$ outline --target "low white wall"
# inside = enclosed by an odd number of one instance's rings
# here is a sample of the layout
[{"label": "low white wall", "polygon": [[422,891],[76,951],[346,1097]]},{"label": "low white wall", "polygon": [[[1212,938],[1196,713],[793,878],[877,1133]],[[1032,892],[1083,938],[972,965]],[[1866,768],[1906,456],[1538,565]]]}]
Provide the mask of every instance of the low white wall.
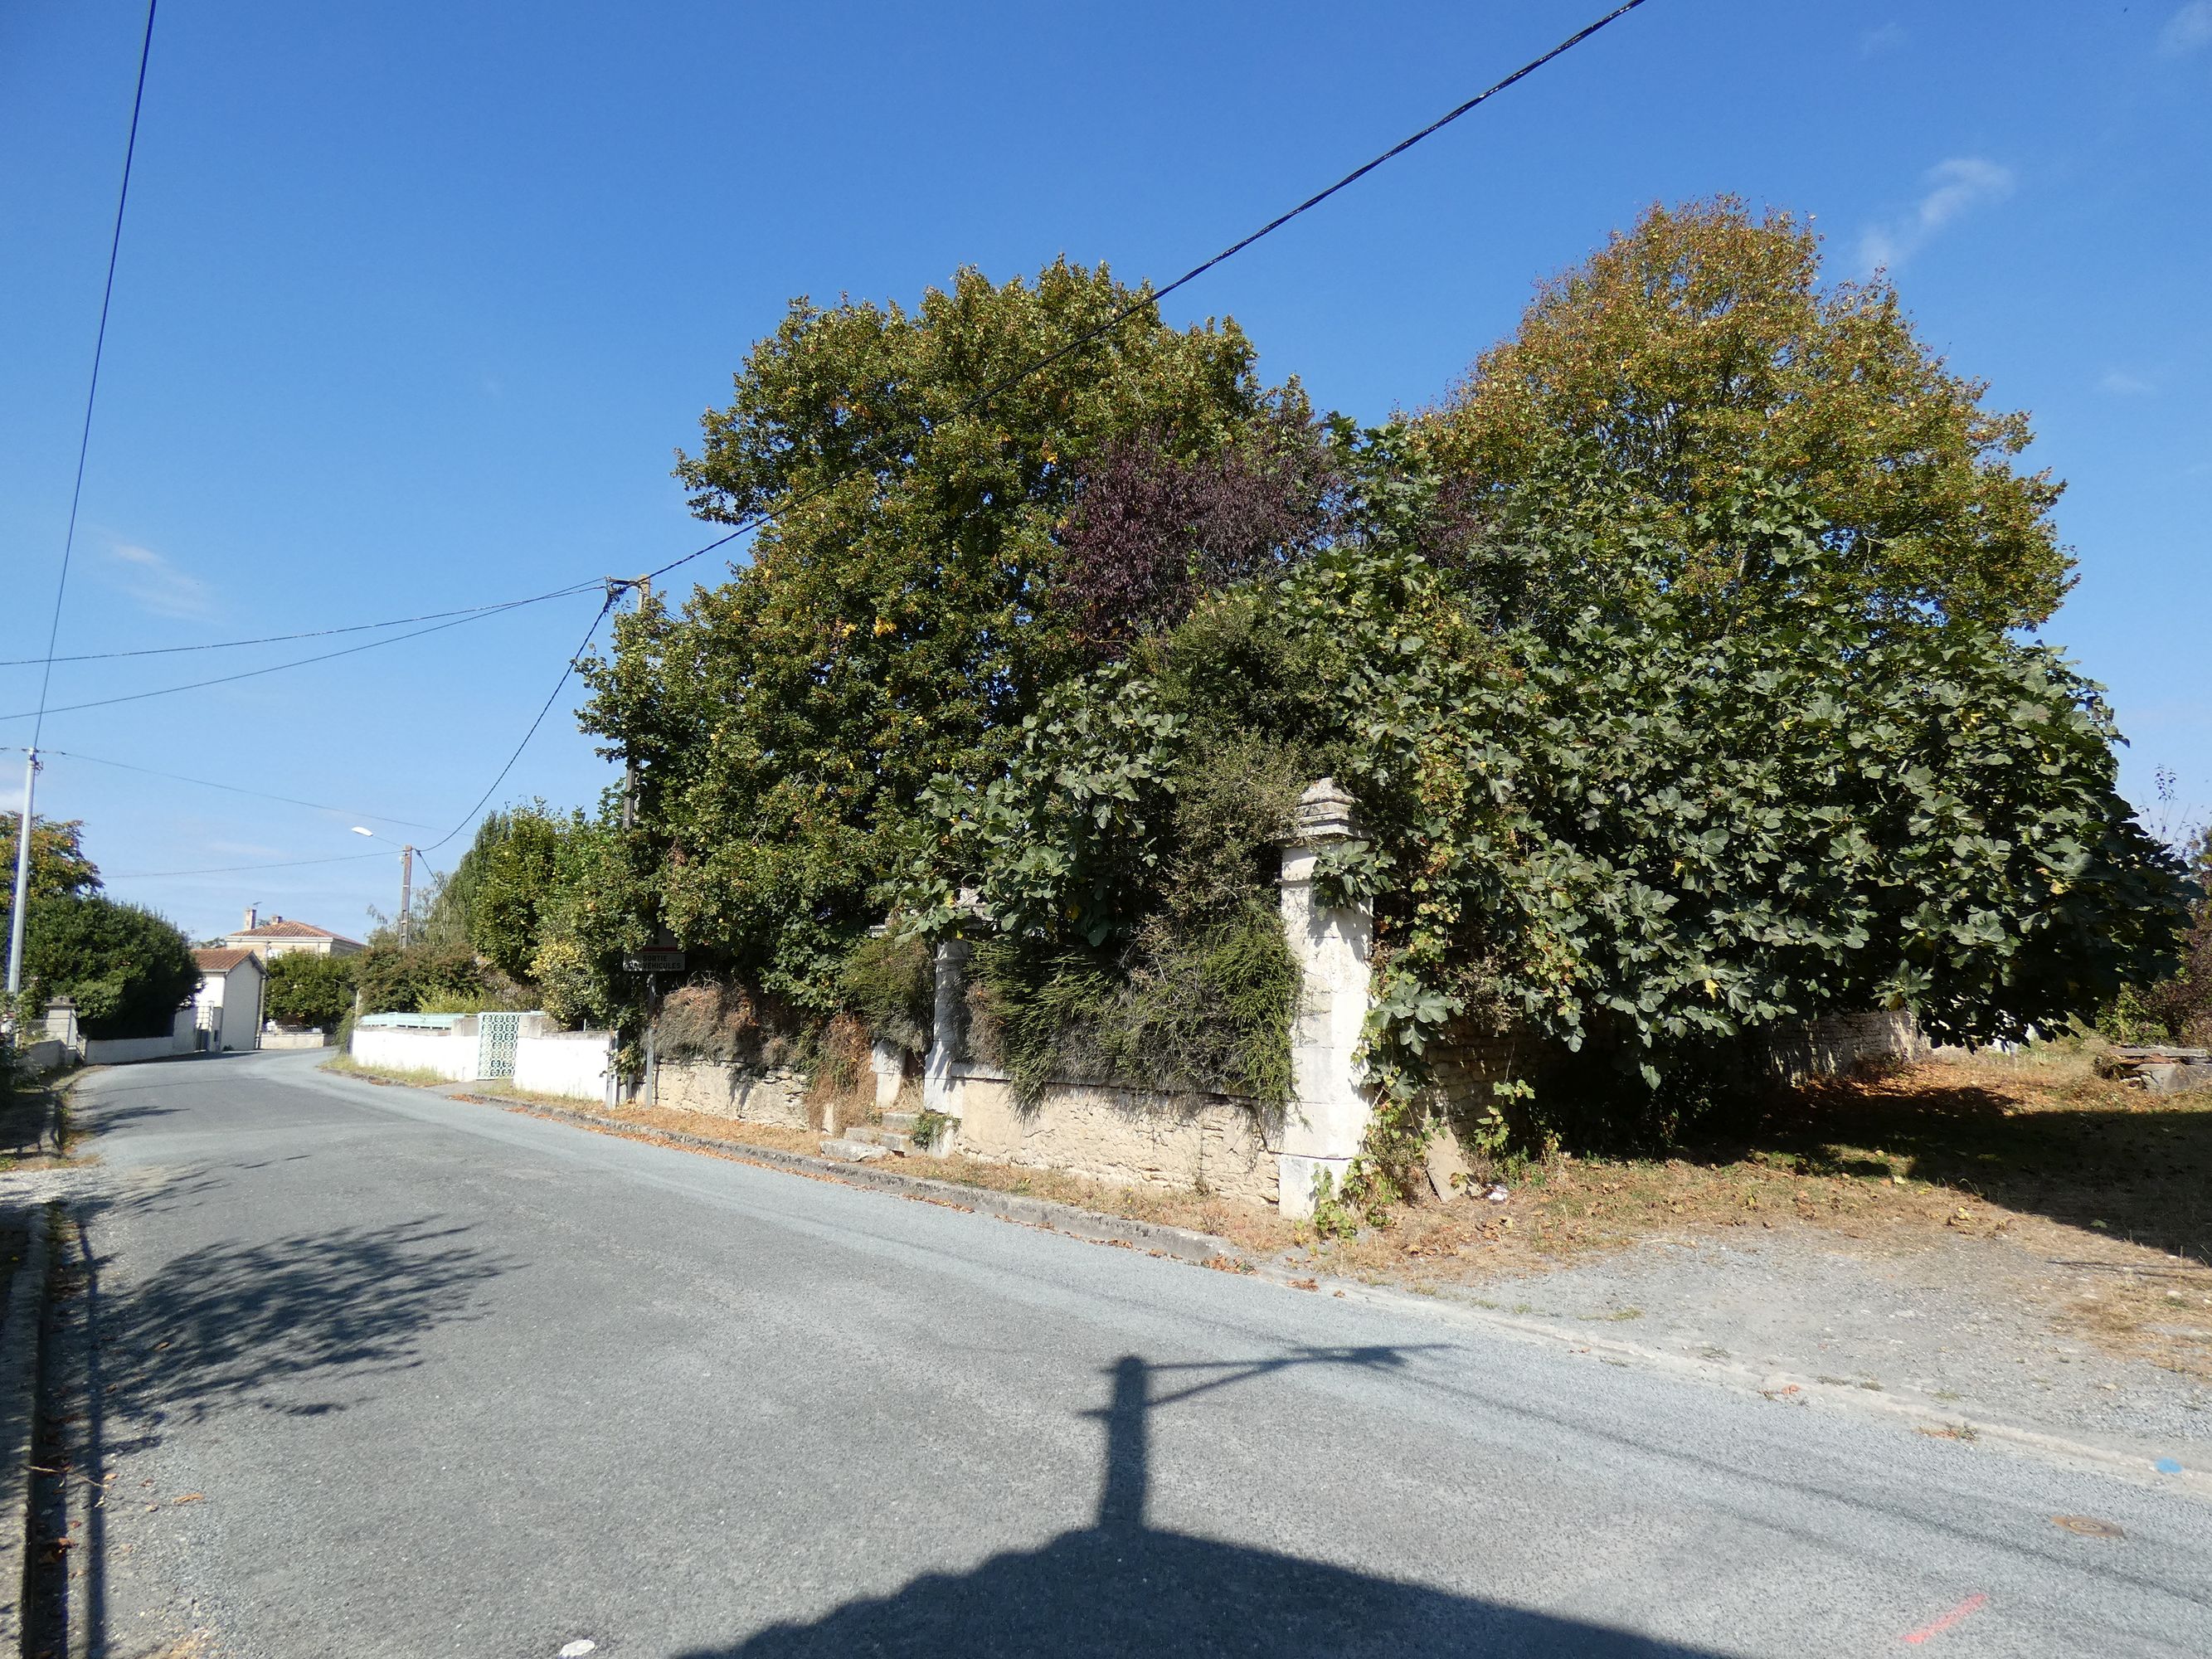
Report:
[{"label": "low white wall", "polygon": [[25,1043],[18,1051],[19,1060],[33,1075],[43,1075],[61,1067],[69,1051],[63,1042],[56,1039],[41,1039]]},{"label": "low white wall", "polygon": [[520,1091],[590,1101],[604,1101],[613,1042],[612,1034],[601,1030],[532,1032],[526,1029],[517,1039],[512,1086]]},{"label": "low white wall", "polygon": [[287,1049],[317,1048],[330,1046],[331,1040],[328,1033],[311,1028],[301,1030],[264,1029],[259,1035],[258,1047],[264,1049]]},{"label": "low white wall", "polygon": [[401,1071],[427,1071],[452,1082],[477,1079],[478,1040],[471,1022],[468,1031],[414,1028],[357,1026],[353,1032],[349,1052],[355,1061],[362,1066]]},{"label": "low white wall", "polygon": [[197,1032],[189,1029],[181,1035],[119,1039],[87,1039],[84,1045],[85,1060],[89,1064],[121,1064],[168,1058],[197,1051]]}]

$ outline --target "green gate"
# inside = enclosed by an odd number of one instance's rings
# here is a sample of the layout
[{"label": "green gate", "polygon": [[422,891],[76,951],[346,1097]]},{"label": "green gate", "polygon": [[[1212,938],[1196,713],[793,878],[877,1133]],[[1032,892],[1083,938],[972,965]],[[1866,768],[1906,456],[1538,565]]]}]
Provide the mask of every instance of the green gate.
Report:
[{"label": "green gate", "polygon": [[519,1027],[524,1014],[512,1012],[488,1012],[478,1014],[478,1040],[477,1076],[479,1079],[512,1079],[514,1072]]}]

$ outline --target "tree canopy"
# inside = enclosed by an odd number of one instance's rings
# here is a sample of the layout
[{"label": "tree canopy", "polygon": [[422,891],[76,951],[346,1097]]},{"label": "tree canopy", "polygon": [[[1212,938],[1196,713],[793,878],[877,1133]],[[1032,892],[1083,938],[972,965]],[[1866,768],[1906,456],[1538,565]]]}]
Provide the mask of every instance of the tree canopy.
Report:
[{"label": "tree canopy", "polygon": [[264,1005],[265,1017],[289,1025],[334,1028],[353,1007],[357,958],[289,951],[267,961]]},{"label": "tree canopy", "polygon": [[1796,484],[1823,527],[1822,589],[1886,614],[1915,609],[2007,627],[2046,619],[2070,584],[2070,562],[2050,518],[2063,486],[2045,471],[2022,472],[2014,465],[2033,438],[2027,414],[1984,409],[1986,383],[1958,375],[1920,340],[1887,276],[1820,287],[1819,240],[1809,225],[1782,212],[1754,216],[1740,199],[1724,197],[1674,208],[1656,206],[1583,264],[1543,283],[1513,335],[1482,355],[1462,384],[1422,423],[1438,458],[1485,497],[1557,487],[1595,463],[1681,543],[1682,574],[1726,569],[1727,546],[1698,532],[1701,516],[1736,493],[1746,471]]},{"label": "tree canopy", "polygon": [[[1438,562],[1422,554],[1418,525],[1389,504],[1280,580],[1231,591],[1119,665],[1054,695],[1003,776],[936,797],[945,829],[928,857],[939,923],[952,923],[951,892],[975,886],[1000,930],[1047,943],[1092,945],[1139,927],[1187,850],[1183,799],[1218,757],[1255,745],[1333,774],[1359,801],[1363,833],[1326,860],[1324,881],[1376,905],[1377,981],[1368,1063],[1395,1123],[1418,1123],[1428,1048],[1449,1027],[1534,1032],[1571,1082],[1546,1108],[1658,1128],[1705,1100],[1749,1033],[1824,1013],[1907,1007],[1940,1039],[2005,1038],[2092,1008],[2170,965],[2186,911],[2175,861],[2142,830],[2116,789],[2111,720],[2099,693],[2056,653],[1965,622],[1880,623],[1826,589],[1826,522],[1798,489],[1752,475],[1705,524],[1741,574],[1725,609],[1662,578],[1681,548],[1556,518],[1505,526]],[[1387,433],[1370,453],[1391,491],[1419,477]],[[1623,571],[1622,550],[1640,549],[1648,564]]]},{"label": "tree canopy", "polygon": [[76,1005],[80,1024],[88,1036],[101,1038],[167,1035],[176,1012],[191,996],[201,977],[188,940],[173,925],[150,911],[97,895],[62,894],[37,899],[27,908],[24,958],[26,983],[38,1006],[67,994]]},{"label": "tree canopy", "polygon": [[1070,591],[1060,541],[1086,467],[1139,432],[1164,433],[1181,457],[1206,456],[1304,411],[1296,387],[1270,392],[1253,374],[1253,349],[1232,324],[1170,329],[1149,309],[1031,375],[1020,371],[1143,297],[1107,272],[1061,263],[1000,284],[966,270],[913,310],[848,301],[824,310],[801,301],[737,374],[733,403],[705,416],[703,445],[678,468],[702,516],[732,522],[772,512],[744,569],[672,612],[657,600],[618,622],[614,657],[591,667],[587,727],[615,741],[640,769],[639,823],[666,853],[655,881],[659,916],[688,942],[806,1006],[830,1006],[845,950],[880,908],[882,884],[900,862],[918,797],[933,776],[1003,752],[1042,691],[1080,665],[1081,595]]},{"label": "tree canopy", "polygon": [[[82,822],[33,819],[27,890],[32,899],[88,896],[100,891],[103,884],[98,868],[82,851]],[[0,909],[12,902],[13,878],[20,833],[21,813],[0,818]]]}]

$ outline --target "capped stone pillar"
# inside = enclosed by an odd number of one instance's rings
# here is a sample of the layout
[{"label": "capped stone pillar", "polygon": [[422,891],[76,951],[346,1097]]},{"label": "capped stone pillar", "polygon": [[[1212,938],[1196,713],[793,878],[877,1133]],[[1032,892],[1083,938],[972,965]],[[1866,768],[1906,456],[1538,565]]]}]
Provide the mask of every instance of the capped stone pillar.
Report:
[{"label": "capped stone pillar", "polygon": [[1353,801],[1332,779],[1323,778],[1304,790],[1282,862],[1279,892],[1286,941],[1302,975],[1291,1036],[1291,1086],[1279,1158],[1279,1212],[1287,1218],[1307,1219],[1313,1213],[1316,1182],[1324,1172],[1338,1188],[1363,1144],[1373,1111],[1358,1058],[1368,1006],[1373,921],[1370,906],[1334,907],[1321,904],[1314,890],[1315,868],[1323,848],[1353,836]]},{"label": "capped stone pillar", "polygon": [[[953,1069],[963,1045],[966,971],[972,948],[968,940],[955,937],[939,942],[934,960],[932,1035],[924,1062],[923,1101],[925,1110],[956,1119],[961,1115]],[[971,890],[961,890],[955,908],[971,920],[983,914],[980,897]],[[950,1137],[939,1144],[939,1150],[949,1149]]]}]

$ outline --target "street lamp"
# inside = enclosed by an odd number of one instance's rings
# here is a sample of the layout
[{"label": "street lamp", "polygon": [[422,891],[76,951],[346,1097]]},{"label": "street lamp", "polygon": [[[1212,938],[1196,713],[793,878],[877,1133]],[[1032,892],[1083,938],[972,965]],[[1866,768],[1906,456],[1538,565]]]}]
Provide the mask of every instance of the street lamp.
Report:
[{"label": "street lamp", "polygon": [[[401,897],[397,926],[399,947],[404,949],[409,942],[409,927],[411,902],[411,880],[412,861],[415,851],[411,844],[401,844],[402,868]],[[388,839],[363,826],[351,826],[351,833],[388,842]]]}]

